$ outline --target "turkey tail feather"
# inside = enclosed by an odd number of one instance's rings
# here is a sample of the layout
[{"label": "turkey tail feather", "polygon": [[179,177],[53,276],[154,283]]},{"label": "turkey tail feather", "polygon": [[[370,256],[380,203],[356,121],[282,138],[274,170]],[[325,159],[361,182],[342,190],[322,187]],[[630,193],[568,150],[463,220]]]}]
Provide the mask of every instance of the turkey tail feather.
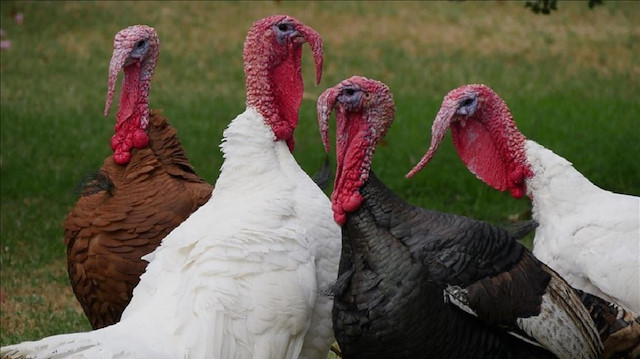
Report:
[{"label": "turkey tail feather", "polygon": [[598,297],[576,289],[576,292],[589,312],[599,332],[604,348],[601,358],[640,358],[640,317],[636,314],[621,307],[613,303],[610,303]]},{"label": "turkey tail feather", "polygon": [[[518,319],[518,326],[559,357],[584,358],[599,358],[603,347],[600,337],[588,311],[582,304],[580,299],[569,285],[556,273],[548,267],[543,265],[544,270],[552,276],[544,296],[540,312],[536,317]],[[544,321],[544,329],[538,326]]]}]

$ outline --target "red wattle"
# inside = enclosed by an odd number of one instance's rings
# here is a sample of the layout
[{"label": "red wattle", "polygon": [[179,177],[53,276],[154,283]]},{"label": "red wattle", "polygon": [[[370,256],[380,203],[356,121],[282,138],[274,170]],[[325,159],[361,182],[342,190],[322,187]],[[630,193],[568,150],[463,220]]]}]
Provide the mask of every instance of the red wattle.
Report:
[{"label": "red wattle", "polygon": [[149,141],[149,137],[145,131],[141,129],[136,129],[132,136],[132,143],[134,147],[138,148],[142,148],[147,146]]},{"label": "red wattle", "polygon": [[126,146],[127,149],[129,149],[133,146],[132,142],[133,143],[131,134],[127,134],[123,141],[122,142],[122,146]]},{"label": "red wattle", "polygon": [[111,148],[111,149],[115,151],[119,146],[121,141],[120,135],[116,133],[116,134],[113,135],[110,142]]},{"label": "red wattle", "polygon": [[355,211],[360,208],[361,205],[363,201],[363,197],[358,193],[356,192],[346,201],[344,202],[342,206],[345,212],[351,212]]},{"label": "red wattle", "polygon": [[332,209],[334,213],[334,219],[337,224],[341,226],[345,224],[346,222],[346,215],[344,211],[340,205],[336,203],[335,203],[333,204],[332,205]]},{"label": "red wattle", "polygon": [[130,152],[128,150],[126,151],[121,151],[120,149],[116,149],[113,156],[115,162],[118,164],[123,165],[129,163],[131,156]]},{"label": "red wattle", "polygon": [[509,180],[510,182],[515,184],[520,183],[522,182],[524,177],[523,172],[524,172],[522,168],[514,168],[509,174]]},{"label": "red wattle", "polygon": [[480,179],[497,190],[504,191],[509,190],[507,165],[498,144],[493,138],[490,132],[481,122],[475,121],[467,121],[463,127],[460,122],[456,122],[451,125],[452,137],[460,158],[466,165],[468,169]]},{"label": "red wattle", "polygon": [[124,67],[125,75],[115,128],[116,133],[111,137],[111,147],[114,152],[113,157],[116,163],[122,165],[129,163],[131,156],[132,147],[143,148],[147,146],[149,142],[149,138],[144,129],[141,128],[141,113],[145,113],[148,100],[148,87],[140,83],[141,64],[137,62],[132,65]]},{"label": "red wattle", "polygon": [[515,198],[517,199],[522,198],[524,194],[524,190],[522,188],[518,187],[514,188],[511,188],[510,191],[511,195]]}]

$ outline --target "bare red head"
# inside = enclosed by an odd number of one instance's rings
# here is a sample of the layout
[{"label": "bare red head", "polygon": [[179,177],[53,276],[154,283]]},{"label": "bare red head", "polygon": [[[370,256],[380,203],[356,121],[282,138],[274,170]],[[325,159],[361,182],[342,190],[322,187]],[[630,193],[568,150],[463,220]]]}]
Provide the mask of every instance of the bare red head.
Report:
[{"label": "bare red head", "polygon": [[285,140],[293,152],[294,145],[293,133],[298,123],[298,116],[303,94],[303,84],[301,66],[302,44],[308,41],[312,50],[316,67],[316,83],[320,82],[322,74],[323,56],[323,45],[321,37],[316,31],[293,18],[285,15],[276,15],[259,20],[254,23],[247,36],[245,43],[243,56],[247,91],[247,104],[255,108],[264,118],[267,124],[272,128],[276,140]]},{"label": "bare red head", "polygon": [[406,176],[411,177],[421,170],[433,156],[449,127],[451,127],[453,141],[460,157],[470,171],[490,186],[502,191],[509,190],[514,197],[521,198],[526,192],[525,179],[533,175],[526,161],[525,146],[525,136],[519,132],[506,104],[495,92],[485,85],[465,85],[449,92],[445,98],[433,124],[431,145],[424,157]]},{"label": "bare red head", "polygon": [[104,113],[106,117],[113,101],[115,85],[119,71],[124,69],[124,77],[118,109],[114,135],[111,140],[111,146],[114,152],[114,161],[119,164],[127,164],[130,160],[132,147],[142,148],[148,145],[149,140],[146,131],[149,118],[148,98],[151,80],[159,54],[159,40],[156,32],[153,28],[143,25],[135,25],[122,30],[115,35],[114,42],[114,48],[109,69],[108,89]]},{"label": "bare red head", "polygon": [[322,138],[327,152],[330,150],[328,132],[330,115],[335,109],[336,115],[336,145],[337,167],[333,193],[331,197],[335,221],[342,226],[346,221],[346,213],[356,211],[361,206],[363,199],[359,192],[360,187],[368,180],[372,157],[378,143],[386,134],[394,119],[395,108],[392,95],[388,87],[383,83],[362,77],[354,76],[323,92],[317,103],[318,120]]}]

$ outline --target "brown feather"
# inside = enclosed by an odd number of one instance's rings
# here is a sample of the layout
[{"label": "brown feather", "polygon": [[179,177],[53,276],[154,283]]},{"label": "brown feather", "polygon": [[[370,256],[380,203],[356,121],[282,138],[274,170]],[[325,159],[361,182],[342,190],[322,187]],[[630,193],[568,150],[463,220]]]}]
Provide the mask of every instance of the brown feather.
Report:
[{"label": "brown feather", "polygon": [[601,358],[640,358],[640,317],[636,314],[614,304],[606,301],[596,296],[584,292],[580,290],[576,290],[583,304],[589,312],[599,332],[604,348]]},{"label": "brown feather", "polygon": [[189,162],[176,135],[176,131],[158,111],[152,111],[148,128],[149,144],[147,148],[133,150],[131,160],[126,166],[117,165],[111,156],[105,160],[98,176],[99,180],[88,181],[82,196],[67,216],[64,223],[64,242],[67,246],[68,273],[75,294],[94,329],[117,323],[131,298],[132,293],[148,263],[140,258],[155,249],[163,238],[198,208],[209,200],[213,187],[198,176]]},{"label": "brown feather", "polygon": [[513,267],[493,277],[487,277],[467,287],[470,306],[477,312],[478,316],[492,324],[507,324],[515,325],[517,318],[534,316],[539,313],[543,295],[549,283],[550,276],[540,268],[541,264],[528,252],[523,252],[522,257]]}]

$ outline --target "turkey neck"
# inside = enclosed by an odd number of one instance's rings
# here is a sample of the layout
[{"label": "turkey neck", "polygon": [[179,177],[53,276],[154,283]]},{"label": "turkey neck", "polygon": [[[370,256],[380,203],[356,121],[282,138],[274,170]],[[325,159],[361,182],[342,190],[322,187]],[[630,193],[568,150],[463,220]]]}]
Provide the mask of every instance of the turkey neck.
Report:
[{"label": "turkey neck", "polygon": [[[345,358],[422,358],[411,354],[423,352],[427,357],[433,354],[426,352],[424,337],[429,337],[436,334],[437,328],[429,319],[430,315],[426,306],[442,297],[441,292],[427,289],[428,284],[420,270],[422,264],[415,262],[405,245],[389,236],[389,229],[393,214],[389,211],[390,207],[395,207],[399,199],[370,171],[368,180],[360,187],[360,192],[364,199],[360,207],[353,212],[347,213],[346,222],[342,228],[342,248],[338,278],[335,288],[333,315],[334,329]],[[383,333],[379,330],[388,330],[394,319],[398,321],[392,331]],[[398,301],[407,300],[414,302],[415,306],[408,307]],[[398,345],[403,345],[403,353],[398,352]],[[426,310],[413,311],[418,307]]]},{"label": "turkey neck", "polygon": [[379,180],[371,170],[368,179],[359,190],[364,199],[359,209],[347,214],[347,220],[342,230],[343,236],[342,252],[339,275],[348,272],[360,273],[372,270],[376,275],[384,275],[397,272],[390,268],[386,270],[382,268],[411,260],[407,247],[402,243],[391,237],[384,238],[383,234],[376,232],[377,228],[381,227],[386,229],[390,228],[393,214],[392,208],[396,207],[396,203],[403,201],[398,197]]},{"label": "turkey neck", "polygon": [[[234,119],[224,132],[221,147],[224,159],[216,185],[216,192],[228,187],[233,188],[241,186],[248,186],[246,190],[255,190],[275,185],[277,183],[265,183],[264,181],[277,178],[281,181],[282,176],[287,169],[296,167],[295,160],[289,151],[285,141],[279,140],[274,141],[273,134],[270,126],[266,124],[262,116],[253,108],[249,107],[245,112]],[[260,177],[260,181],[255,179]]]},{"label": "turkey neck", "polygon": [[535,211],[553,213],[570,210],[590,201],[588,194],[602,191],[574,168],[570,162],[531,140],[527,140],[525,147],[528,162],[534,174],[526,180],[527,194],[530,198]]},{"label": "turkey neck", "polygon": [[114,152],[113,158],[117,164],[123,165],[128,164],[131,158],[131,152],[132,148],[144,148],[148,145],[149,139],[148,135],[145,131],[149,120],[148,97],[150,82],[153,71],[155,65],[155,61],[146,61],[143,66],[138,62],[132,64],[124,68],[125,74],[121,94],[121,99],[118,107],[117,120],[115,127],[115,133],[111,139],[111,147]]},{"label": "turkey neck", "polygon": [[295,148],[293,135],[298,122],[299,109],[301,105],[303,90],[303,82],[301,68],[301,62],[302,48],[300,44],[293,44],[290,56],[272,69],[257,61],[264,60],[260,57],[245,55],[246,61],[245,67],[247,95],[247,105],[256,109],[264,117],[264,121],[271,126],[275,140],[285,140],[291,151]]},{"label": "turkey neck", "polygon": [[149,102],[148,95],[150,90],[150,86],[154,63],[150,61],[142,65],[138,62],[124,68],[124,78],[117,115],[117,120],[115,128],[116,132],[123,130],[123,124],[129,120],[134,121],[133,126],[138,126],[144,130],[148,122],[149,110],[148,104]]},{"label": "turkey neck", "polygon": [[[187,157],[183,147],[177,135],[177,130],[172,126],[168,122],[159,111],[150,110],[149,123],[147,130],[149,137],[149,147],[160,162],[166,166],[173,166],[179,168],[179,172],[172,172],[171,175],[181,175],[186,178],[201,181],[199,177],[190,175],[195,175],[195,171],[193,167],[190,163]],[[183,171],[188,173],[190,174],[183,173]]]}]

